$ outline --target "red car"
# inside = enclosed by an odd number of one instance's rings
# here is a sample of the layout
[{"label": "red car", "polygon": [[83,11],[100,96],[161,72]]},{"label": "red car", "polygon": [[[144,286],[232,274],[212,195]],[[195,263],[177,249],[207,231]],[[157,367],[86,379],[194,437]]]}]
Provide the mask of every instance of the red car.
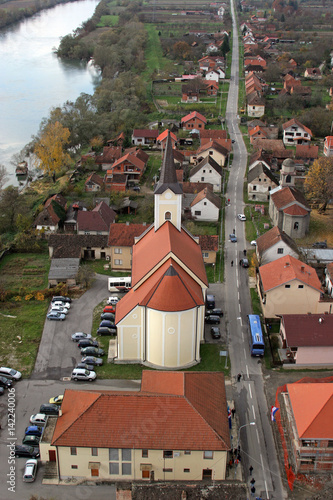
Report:
[{"label": "red car", "polygon": [[115,309],[114,306],[110,305],[106,306],[105,307],[103,310],[104,313],[108,312],[109,313],[115,313]]}]

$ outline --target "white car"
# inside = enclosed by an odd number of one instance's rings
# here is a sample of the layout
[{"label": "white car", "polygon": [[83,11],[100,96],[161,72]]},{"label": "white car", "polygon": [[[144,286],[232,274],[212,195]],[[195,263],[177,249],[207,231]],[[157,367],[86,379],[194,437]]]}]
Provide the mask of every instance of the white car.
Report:
[{"label": "white car", "polygon": [[238,214],[237,216],[240,221],[246,221],[246,216],[243,214]]},{"label": "white car", "polygon": [[77,368],[75,368],[72,372],[71,378],[75,381],[83,380],[84,381],[90,381],[90,382],[96,379],[96,372],[85,369]]},{"label": "white car", "polygon": [[21,373],[18,371],[17,370],[6,367],[0,367],[0,376],[4,376],[10,379],[19,380],[21,377]]},{"label": "white car", "polygon": [[57,312],[67,315],[68,313],[68,309],[63,307],[57,306],[53,306],[53,303],[50,310],[50,312]]},{"label": "white car", "polygon": [[55,301],[56,302],[52,302],[52,306],[50,307],[54,308],[56,306],[68,309],[70,309],[71,306],[69,302]]},{"label": "white car", "polygon": [[111,305],[109,304],[114,305],[118,303],[119,299],[117,296],[110,296],[107,301],[108,306],[109,305]]},{"label": "white car", "polygon": [[35,480],[37,472],[38,463],[37,459],[30,459],[26,461],[25,468],[23,476],[23,481],[26,482],[32,482]]},{"label": "white car", "polygon": [[71,336],[72,341],[77,342],[84,339],[90,339],[92,338],[91,334],[89,334],[82,332],[75,332],[77,333],[73,333]]},{"label": "white car", "polygon": [[256,240],[252,240],[251,243],[252,246],[257,246]]},{"label": "white car", "polygon": [[34,425],[41,426],[45,425],[47,417],[46,414],[39,413],[32,415],[30,418],[30,423]]}]

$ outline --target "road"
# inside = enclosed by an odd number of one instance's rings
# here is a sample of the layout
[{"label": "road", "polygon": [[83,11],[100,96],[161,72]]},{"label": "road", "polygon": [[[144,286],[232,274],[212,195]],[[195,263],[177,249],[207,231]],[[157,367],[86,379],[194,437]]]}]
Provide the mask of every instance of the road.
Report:
[{"label": "road", "polygon": [[[247,151],[238,124],[239,51],[239,41],[234,6],[231,1],[231,10],[233,22],[233,37],[231,77],[226,113],[226,121],[231,139],[235,139],[233,160],[230,169],[230,173],[226,198],[231,200],[230,206],[225,207],[225,232],[226,236],[225,255],[225,278],[225,308],[228,325],[229,348],[232,371],[235,405],[239,420],[239,429],[237,439],[241,448],[241,457],[246,480],[250,480],[248,469],[251,464],[254,468],[253,475],[255,482],[256,495],[266,499],[280,499],[287,498],[287,494],[283,487],[275,446],[272,433],[269,413],[264,391],[264,386],[260,360],[251,357],[249,348],[247,324],[247,316],[251,311],[251,304],[247,271],[238,265],[240,259],[246,246],[245,231],[245,224],[237,219],[237,214],[244,213],[243,186],[247,163]],[[228,239],[228,235],[235,229],[237,237],[237,243],[231,243]],[[236,383],[236,376],[239,372],[243,374],[241,381]],[[231,268],[231,260],[235,264]]]}]

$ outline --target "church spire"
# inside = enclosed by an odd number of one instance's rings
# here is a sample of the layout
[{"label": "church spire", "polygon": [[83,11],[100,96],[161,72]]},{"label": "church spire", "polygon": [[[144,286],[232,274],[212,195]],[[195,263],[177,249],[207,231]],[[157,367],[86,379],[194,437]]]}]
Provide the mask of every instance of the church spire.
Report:
[{"label": "church spire", "polygon": [[154,194],[160,194],[164,192],[168,188],[176,194],[182,194],[182,189],[181,185],[177,182],[176,170],[174,162],[173,152],[170,131],[168,131],[162,166],[161,168],[160,177],[155,190]]}]

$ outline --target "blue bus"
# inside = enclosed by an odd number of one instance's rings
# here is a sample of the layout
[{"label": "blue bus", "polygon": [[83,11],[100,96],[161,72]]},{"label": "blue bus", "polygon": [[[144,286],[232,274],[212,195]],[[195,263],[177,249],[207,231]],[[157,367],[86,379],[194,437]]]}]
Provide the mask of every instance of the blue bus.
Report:
[{"label": "blue bus", "polygon": [[248,315],[248,321],[250,333],[250,347],[252,356],[263,356],[265,347],[263,335],[261,326],[260,317],[257,315]]}]

